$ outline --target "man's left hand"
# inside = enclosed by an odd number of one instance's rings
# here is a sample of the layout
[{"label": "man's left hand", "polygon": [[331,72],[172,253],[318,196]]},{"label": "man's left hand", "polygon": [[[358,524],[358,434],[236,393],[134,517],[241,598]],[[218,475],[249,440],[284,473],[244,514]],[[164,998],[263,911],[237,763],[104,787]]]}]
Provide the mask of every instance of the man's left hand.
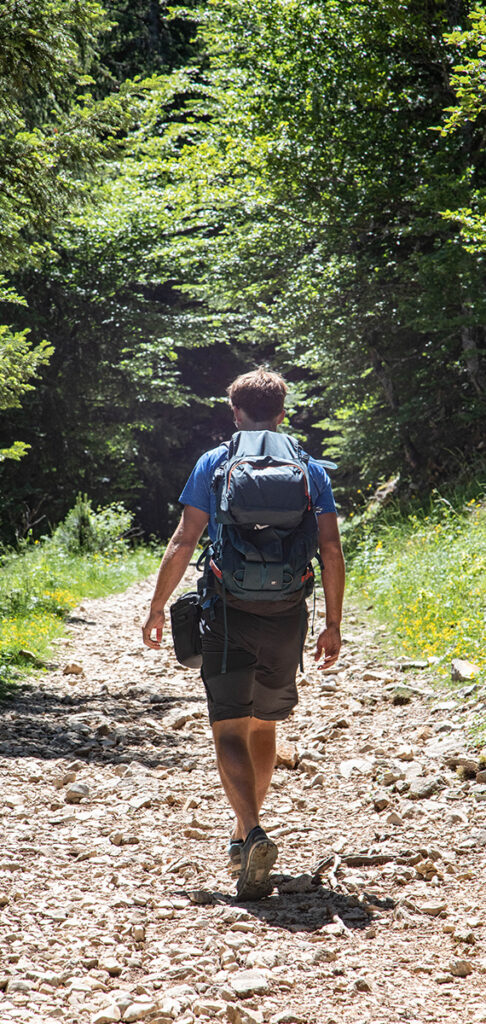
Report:
[{"label": "man's left hand", "polygon": [[325,670],[331,667],[337,660],[339,656],[341,645],[340,627],[336,625],[332,625],[325,628],[319,635],[317,639],[314,655],[315,661],[319,661],[324,653],[324,662],[317,667],[321,670]]}]

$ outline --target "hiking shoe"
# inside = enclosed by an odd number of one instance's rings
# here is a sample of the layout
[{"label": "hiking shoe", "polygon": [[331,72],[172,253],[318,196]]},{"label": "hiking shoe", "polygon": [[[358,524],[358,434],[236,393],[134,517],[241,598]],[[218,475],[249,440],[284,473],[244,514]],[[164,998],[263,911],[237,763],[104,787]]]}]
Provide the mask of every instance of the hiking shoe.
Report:
[{"label": "hiking shoe", "polygon": [[242,900],[257,900],[272,893],[273,886],[269,879],[269,874],[278,856],[278,847],[266,834],[260,826],[256,826],[249,833],[241,848],[241,868],[237,883],[237,896]]},{"label": "hiking shoe", "polygon": [[231,839],[228,846],[227,853],[228,853],[230,873],[233,875],[239,875],[242,865],[242,855],[243,839]]}]

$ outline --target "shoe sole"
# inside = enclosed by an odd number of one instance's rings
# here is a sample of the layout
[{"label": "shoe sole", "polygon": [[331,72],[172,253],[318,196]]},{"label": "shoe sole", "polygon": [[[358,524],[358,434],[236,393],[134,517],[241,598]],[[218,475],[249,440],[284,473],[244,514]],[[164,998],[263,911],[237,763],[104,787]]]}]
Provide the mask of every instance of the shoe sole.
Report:
[{"label": "shoe sole", "polygon": [[250,849],[245,867],[240,874],[237,885],[237,896],[243,900],[257,900],[270,894],[274,888],[268,877],[278,855],[278,848],[271,840],[261,840]]}]

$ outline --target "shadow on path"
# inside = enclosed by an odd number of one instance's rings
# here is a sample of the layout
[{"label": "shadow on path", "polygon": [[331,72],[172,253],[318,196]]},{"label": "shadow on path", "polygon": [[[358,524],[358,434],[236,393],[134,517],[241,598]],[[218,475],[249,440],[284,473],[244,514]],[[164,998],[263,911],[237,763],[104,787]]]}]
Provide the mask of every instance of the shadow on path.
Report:
[{"label": "shadow on path", "polygon": [[[206,706],[204,698],[184,693],[181,697],[156,694],[143,688],[131,687],[119,691],[103,690],[89,694],[63,694],[29,685],[25,685],[2,704],[0,715],[0,758],[79,759],[91,763],[97,762],[116,764],[136,761],[148,767],[181,765],[181,758],[187,758],[187,749],[194,738],[188,733],[170,728],[164,730],[164,718],[174,706],[193,704],[202,714]],[[194,766],[200,763],[194,758]],[[189,757],[189,768],[193,759]]]},{"label": "shadow on path", "polygon": [[[204,892],[201,902],[209,906],[225,904],[229,907],[240,907],[269,926],[293,932],[317,932],[324,926],[334,922],[339,930],[364,930],[372,923],[375,910],[382,911],[392,911],[396,905],[395,901],[389,897],[383,898],[373,894],[363,893],[360,900],[356,895],[343,894],[323,887],[319,880],[308,875],[293,876],[277,874],[274,878],[276,889],[272,895],[257,902],[241,902],[236,898],[221,892]],[[308,891],[302,892],[290,890],[305,887]]]}]

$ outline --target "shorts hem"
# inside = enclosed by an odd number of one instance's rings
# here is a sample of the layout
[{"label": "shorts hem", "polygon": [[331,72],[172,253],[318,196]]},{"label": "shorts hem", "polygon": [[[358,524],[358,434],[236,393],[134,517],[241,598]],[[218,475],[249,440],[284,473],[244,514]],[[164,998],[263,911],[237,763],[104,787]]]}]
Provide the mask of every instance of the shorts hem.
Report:
[{"label": "shorts hem", "polygon": [[276,721],[274,722],[284,721],[289,718],[297,705],[294,705],[287,710],[273,713],[271,712],[266,713],[254,711],[239,711],[236,709],[228,712],[224,711],[213,711],[208,708],[209,722],[211,726],[216,722],[249,717],[257,719],[261,721]]},{"label": "shorts hem", "polygon": [[222,710],[213,710],[208,707],[209,723],[212,726],[215,722],[231,720],[233,719],[248,718],[254,717],[253,711],[233,709],[227,712]]},{"label": "shorts hem", "polygon": [[271,712],[267,713],[261,712],[254,712],[252,716],[253,717],[263,721],[283,721],[290,717],[296,706],[295,704],[287,710],[273,713]]}]

